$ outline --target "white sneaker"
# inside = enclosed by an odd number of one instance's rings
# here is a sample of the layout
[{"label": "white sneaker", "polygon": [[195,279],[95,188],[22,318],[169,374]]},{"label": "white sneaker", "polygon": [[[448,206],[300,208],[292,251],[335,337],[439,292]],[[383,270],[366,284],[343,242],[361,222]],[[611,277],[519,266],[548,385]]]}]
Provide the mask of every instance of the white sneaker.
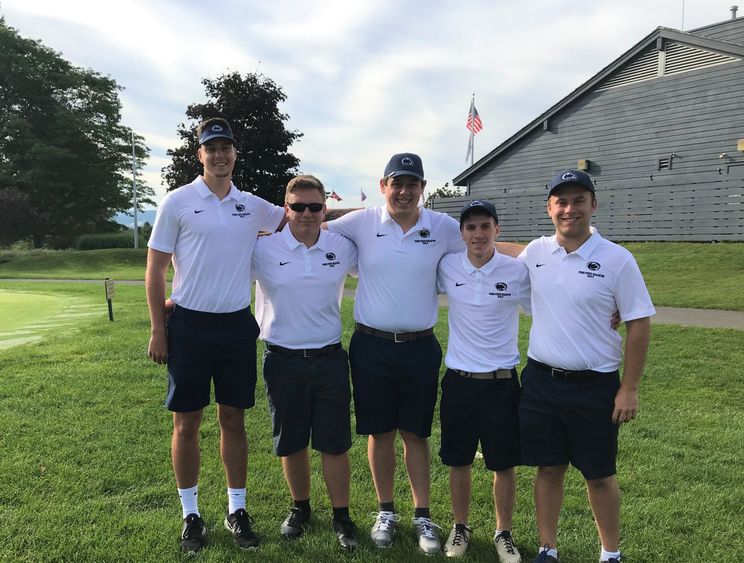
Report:
[{"label": "white sneaker", "polygon": [[391,546],[396,527],[396,523],[400,520],[400,516],[390,511],[371,512],[371,515],[376,517],[375,522],[371,529],[371,538],[374,544],[378,548],[387,548]]},{"label": "white sneaker", "polygon": [[513,538],[510,531],[503,531],[493,537],[497,554],[501,563],[521,563],[521,556],[513,541]]},{"label": "white sneaker", "polygon": [[469,541],[472,530],[464,524],[454,524],[445,544],[443,550],[447,557],[460,557],[464,556],[469,545]]},{"label": "white sneaker", "polygon": [[435,528],[440,529],[442,528],[433,523],[430,518],[422,517],[414,517],[413,522],[414,530],[418,539],[418,543],[420,551],[427,555],[436,555],[441,553],[441,544]]}]

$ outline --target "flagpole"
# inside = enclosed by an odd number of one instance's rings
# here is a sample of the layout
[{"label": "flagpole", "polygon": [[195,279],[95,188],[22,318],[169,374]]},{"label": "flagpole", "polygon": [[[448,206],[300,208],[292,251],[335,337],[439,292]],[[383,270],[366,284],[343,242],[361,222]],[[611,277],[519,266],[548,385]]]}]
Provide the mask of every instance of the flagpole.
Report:
[{"label": "flagpole", "polygon": [[[475,128],[474,126],[470,129],[471,157],[471,167],[473,166],[474,162],[474,142],[475,134],[474,132]],[[471,108],[475,109],[474,103],[474,99],[475,95],[473,92],[471,103]]]}]

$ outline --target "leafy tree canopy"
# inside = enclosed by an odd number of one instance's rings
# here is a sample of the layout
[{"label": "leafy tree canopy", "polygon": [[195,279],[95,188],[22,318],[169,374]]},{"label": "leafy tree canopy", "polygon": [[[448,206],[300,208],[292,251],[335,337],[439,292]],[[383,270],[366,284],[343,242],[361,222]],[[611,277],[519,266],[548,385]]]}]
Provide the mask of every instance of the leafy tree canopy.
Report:
[{"label": "leafy tree canopy", "polygon": [[179,124],[178,135],[184,141],[180,147],[167,151],[173,162],[163,169],[163,177],[170,191],[191,182],[203,169],[196,157],[198,146],[195,131],[199,123],[207,119],[217,117],[226,119],[230,124],[237,143],[238,156],[233,175],[233,182],[239,189],[250,192],[275,203],[283,203],[285,186],[290,178],[297,174],[299,159],[289,152],[290,145],[302,136],[301,132],[288,130],[284,127],[289,115],[280,113],[278,105],[287,99],[281,88],[270,79],[260,74],[250,73],[242,77],[238,72],[223,75],[215,79],[203,79],[208,102],[189,105],[185,113],[191,121],[189,125]]},{"label": "leafy tree canopy", "polygon": [[[41,42],[23,38],[0,17],[0,202],[12,202],[9,208],[0,207],[0,223],[9,222],[0,232],[3,242],[32,236],[35,248],[47,244],[63,247],[80,234],[111,228],[113,213],[131,208],[131,130],[121,125],[119,88],[114,80],[91,70],[75,67]],[[138,199],[139,204],[154,204],[150,197],[154,192],[141,181],[140,172],[149,153],[142,137],[134,135],[135,144]]]}]

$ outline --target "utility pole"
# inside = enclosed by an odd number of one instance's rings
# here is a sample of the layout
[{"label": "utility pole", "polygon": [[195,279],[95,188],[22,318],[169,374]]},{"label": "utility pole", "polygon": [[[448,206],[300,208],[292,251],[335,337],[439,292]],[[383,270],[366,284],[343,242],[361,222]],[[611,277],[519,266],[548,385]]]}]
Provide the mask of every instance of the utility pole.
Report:
[{"label": "utility pole", "polygon": [[134,234],[134,241],[133,245],[134,249],[138,249],[138,209],[136,189],[136,174],[135,151],[134,134],[132,129],[131,133],[132,153],[132,181],[133,203],[133,210],[134,222],[133,226]]}]

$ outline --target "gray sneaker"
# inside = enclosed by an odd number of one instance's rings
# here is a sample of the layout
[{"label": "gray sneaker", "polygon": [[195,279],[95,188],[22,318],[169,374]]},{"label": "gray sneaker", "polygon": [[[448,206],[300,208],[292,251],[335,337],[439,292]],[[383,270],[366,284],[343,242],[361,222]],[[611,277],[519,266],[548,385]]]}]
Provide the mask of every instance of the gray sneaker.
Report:
[{"label": "gray sneaker", "polygon": [[430,518],[422,517],[416,517],[412,519],[415,533],[418,539],[418,544],[420,551],[427,555],[436,555],[441,553],[441,544],[435,528],[441,530],[441,527],[433,523]]},{"label": "gray sneaker", "polygon": [[399,515],[389,511],[372,512],[371,515],[376,517],[375,522],[371,529],[371,538],[374,544],[378,548],[388,548],[391,546],[395,532],[396,524],[400,519]]},{"label": "gray sneaker", "polygon": [[464,556],[469,545],[469,541],[472,530],[464,524],[455,524],[452,529],[448,538],[443,548],[444,553],[448,557],[460,557]]},{"label": "gray sneaker", "polygon": [[494,543],[498,557],[501,563],[521,563],[521,556],[513,541],[513,538],[510,531],[503,531],[494,536]]}]

